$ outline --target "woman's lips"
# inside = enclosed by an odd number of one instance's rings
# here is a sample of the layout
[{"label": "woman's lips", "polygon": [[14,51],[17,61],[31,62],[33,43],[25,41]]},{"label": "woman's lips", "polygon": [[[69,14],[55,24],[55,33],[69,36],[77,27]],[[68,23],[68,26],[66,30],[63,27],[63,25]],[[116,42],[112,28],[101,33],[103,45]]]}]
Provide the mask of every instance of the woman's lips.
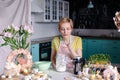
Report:
[{"label": "woman's lips", "polygon": [[68,34],[64,34],[63,36],[68,36]]}]

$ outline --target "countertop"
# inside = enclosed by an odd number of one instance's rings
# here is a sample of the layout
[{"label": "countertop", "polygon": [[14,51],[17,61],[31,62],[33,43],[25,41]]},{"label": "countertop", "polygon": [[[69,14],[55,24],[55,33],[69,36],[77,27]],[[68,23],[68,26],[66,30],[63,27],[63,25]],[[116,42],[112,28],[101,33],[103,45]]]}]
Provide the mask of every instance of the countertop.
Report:
[{"label": "countertop", "polygon": [[52,41],[52,39],[56,36],[53,36],[51,37],[40,38],[34,39],[31,40],[31,44],[43,43]]},{"label": "countertop", "polygon": [[101,39],[105,39],[116,40],[120,40],[120,37],[116,37],[104,36],[82,36],[78,35],[83,38],[88,38]]},{"label": "countertop", "polygon": [[[34,39],[31,40],[31,44],[43,43],[52,41],[52,39],[56,36],[50,36],[52,37],[47,37]],[[120,40],[120,37],[115,37],[103,36],[82,36],[78,35],[83,38],[88,38],[101,39],[105,39],[116,40]]]}]

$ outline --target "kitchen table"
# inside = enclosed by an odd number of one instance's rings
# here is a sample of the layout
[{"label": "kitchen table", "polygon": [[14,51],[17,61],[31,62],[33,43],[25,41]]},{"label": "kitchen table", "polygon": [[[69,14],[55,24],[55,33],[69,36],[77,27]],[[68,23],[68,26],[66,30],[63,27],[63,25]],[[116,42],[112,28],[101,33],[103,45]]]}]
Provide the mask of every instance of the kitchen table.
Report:
[{"label": "kitchen table", "polygon": [[53,69],[50,69],[44,72],[46,73],[53,78],[51,79],[54,80],[64,80],[64,78],[71,78],[71,80],[79,80],[81,79],[76,79],[74,74],[71,72],[66,71],[64,72],[59,72]]},{"label": "kitchen table", "polygon": [[[49,70],[44,71],[44,73],[48,74],[49,77],[52,77],[47,80],[64,80],[66,79],[64,78],[69,78],[65,80],[69,80],[83,80],[79,78],[76,78],[74,74],[70,72],[66,71],[67,72],[59,72],[53,69],[49,69]],[[19,76],[19,77],[10,78],[6,78],[2,79],[0,76],[0,80],[25,80],[23,76]],[[119,77],[118,80],[120,80],[120,75],[117,76]],[[99,79],[94,79],[97,80]],[[103,78],[102,80],[104,80]],[[27,78],[27,80],[28,80],[28,79]]]},{"label": "kitchen table", "polygon": [[[67,71],[63,72],[59,72],[53,69],[50,69],[44,72],[46,73],[53,78],[50,80],[65,80],[65,78],[70,78],[66,80],[83,80],[81,79],[76,77],[73,73],[74,72],[69,72]],[[120,80],[120,74],[118,74],[118,80]],[[99,80],[97,78],[93,80]],[[103,80],[105,79],[100,79]]]},{"label": "kitchen table", "polygon": [[[82,80],[80,79],[76,79],[74,74],[70,72],[66,71],[67,72],[59,72],[53,69],[48,69],[50,70],[42,71],[50,77],[51,78],[47,80],[65,80],[65,78],[69,78],[71,80]],[[20,77],[7,78],[2,79],[0,76],[0,80],[25,80],[23,76],[18,76]]]}]

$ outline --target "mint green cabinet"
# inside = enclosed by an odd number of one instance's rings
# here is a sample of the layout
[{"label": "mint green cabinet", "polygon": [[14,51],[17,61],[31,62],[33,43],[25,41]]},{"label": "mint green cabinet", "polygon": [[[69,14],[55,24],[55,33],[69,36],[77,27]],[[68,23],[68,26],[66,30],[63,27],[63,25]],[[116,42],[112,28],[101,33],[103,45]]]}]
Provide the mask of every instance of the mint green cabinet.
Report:
[{"label": "mint green cabinet", "polygon": [[82,42],[82,54],[83,58],[87,58],[87,39],[84,39],[83,37]]},{"label": "mint green cabinet", "polygon": [[83,46],[82,44],[83,48],[83,57],[87,58],[91,55],[99,53],[105,53],[106,55],[106,53],[110,55],[111,59],[111,62],[114,63],[120,63],[120,40],[110,39],[101,39],[97,38],[99,39],[93,38],[83,38],[82,40],[83,44],[82,42]]},{"label": "mint green cabinet", "polygon": [[102,53],[102,47],[101,43],[102,45],[102,40],[96,39],[88,39],[88,41],[87,54],[88,56],[98,53]]},{"label": "mint green cabinet", "polygon": [[103,42],[104,46],[103,47],[103,51],[110,54],[111,59],[112,63],[120,63],[120,40],[104,40]]},{"label": "mint green cabinet", "polygon": [[32,44],[31,46],[31,50],[32,58],[33,62],[38,61],[39,61],[39,44]]}]

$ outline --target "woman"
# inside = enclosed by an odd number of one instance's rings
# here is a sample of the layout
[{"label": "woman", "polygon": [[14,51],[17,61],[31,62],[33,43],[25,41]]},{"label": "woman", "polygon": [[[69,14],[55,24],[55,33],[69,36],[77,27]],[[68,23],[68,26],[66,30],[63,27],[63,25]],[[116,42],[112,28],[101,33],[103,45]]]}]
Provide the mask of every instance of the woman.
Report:
[{"label": "woman", "polygon": [[59,21],[58,25],[58,29],[61,34],[61,36],[59,36],[55,37],[52,41],[52,46],[51,57],[51,61],[54,68],[56,68],[56,55],[61,53],[64,54],[65,54],[65,55],[69,61],[73,59],[73,58],[77,56],[82,57],[82,41],[80,37],[71,35],[71,34],[73,30],[73,23],[71,19],[67,18],[63,18]]}]

